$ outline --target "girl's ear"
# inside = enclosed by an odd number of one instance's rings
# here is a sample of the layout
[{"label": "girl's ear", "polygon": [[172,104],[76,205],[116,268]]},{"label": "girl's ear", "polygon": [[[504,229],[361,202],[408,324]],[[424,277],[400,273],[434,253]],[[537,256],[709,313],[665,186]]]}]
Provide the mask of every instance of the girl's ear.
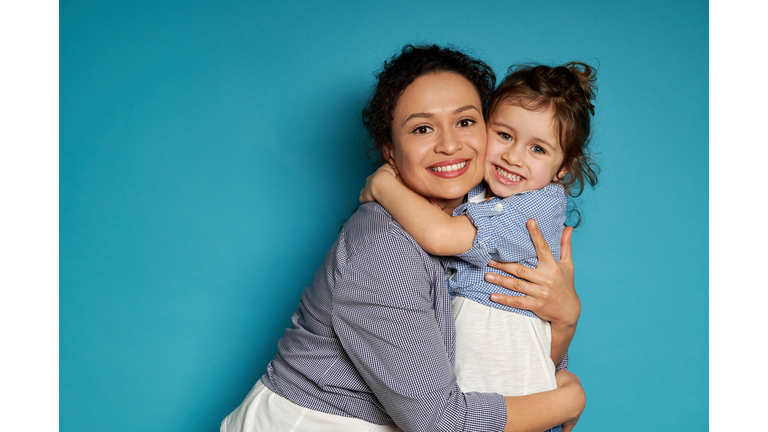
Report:
[{"label": "girl's ear", "polygon": [[552,181],[556,182],[562,180],[562,179],[569,171],[569,166],[564,164],[562,167],[555,176]]},{"label": "girl's ear", "polygon": [[392,154],[392,148],[391,143],[383,144],[383,157],[386,162],[394,169],[395,173],[399,176],[399,172],[397,167],[395,163],[395,160]]}]

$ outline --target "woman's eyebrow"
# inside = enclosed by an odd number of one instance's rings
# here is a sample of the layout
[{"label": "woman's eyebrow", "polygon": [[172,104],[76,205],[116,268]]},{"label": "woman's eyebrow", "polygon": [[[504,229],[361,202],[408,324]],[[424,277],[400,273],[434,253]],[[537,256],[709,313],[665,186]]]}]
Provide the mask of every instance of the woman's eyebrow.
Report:
[{"label": "woman's eyebrow", "polygon": [[[434,117],[434,113],[414,113],[407,117],[402,123],[401,127],[405,126],[406,123],[413,118],[430,118]],[[453,113],[460,113],[468,110],[473,109],[479,113],[481,112],[475,106],[471,105],[467,105],[456,109]]]},{"label": "woman's eyebrow", "polygon": [[404,127],[407,122],[413,118],[430,118],[434,117],[434,114],[430,113],[414,113],[407,117],[402,123],[401,127]]},{"label": "woman's eyebrow", "polygon": [[469,105],[462,107],[455,110],[455,113],[458,113],[472,109],[473,109],[479,113],[480,112],[477,107],[476,107],[472,105]]}]

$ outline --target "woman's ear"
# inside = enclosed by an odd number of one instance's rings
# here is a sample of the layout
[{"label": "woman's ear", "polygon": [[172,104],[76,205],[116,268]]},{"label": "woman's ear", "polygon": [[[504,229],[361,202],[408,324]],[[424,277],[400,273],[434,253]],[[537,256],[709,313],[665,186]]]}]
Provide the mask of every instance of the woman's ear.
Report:
[{"label": "woman's ear", "polygon": [[387,143],[383,145],[383,157],[387,164],[388,164],[394,169],[395,173],[399,176],[399,172],[395,162],[394,156],[392,154],[392,148],[391,143]]}]

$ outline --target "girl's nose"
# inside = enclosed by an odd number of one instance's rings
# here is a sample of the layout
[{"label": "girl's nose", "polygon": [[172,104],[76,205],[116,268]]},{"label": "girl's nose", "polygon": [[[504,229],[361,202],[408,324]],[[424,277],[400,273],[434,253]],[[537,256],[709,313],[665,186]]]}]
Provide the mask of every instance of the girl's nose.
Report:
[{"label": "girl's nose", "polygon": [[521,166],[523,159],[523,153],[525,149],[518,145],[512,145],[509,150],[502,155],[502,159],[511,165]]}]

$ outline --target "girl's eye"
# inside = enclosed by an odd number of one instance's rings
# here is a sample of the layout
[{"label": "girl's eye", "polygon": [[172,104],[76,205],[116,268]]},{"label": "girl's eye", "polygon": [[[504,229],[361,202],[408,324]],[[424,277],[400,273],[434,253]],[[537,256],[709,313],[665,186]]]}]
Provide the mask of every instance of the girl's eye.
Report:
[{"label": "girl's eye", "polygon": [[460,121],[459,119],[458,126],[461,127],[467,127],[472,125],[476,123],[474,120],[470,119],[461,119]]},{"label": "girl's eye", "polygon": [[426,126],[420,126],[416,128],[415,128],[413,132],[415,134],[428,134],[431,129],[430,127]]},{"label": "girl's eye", "polygon": [[503,132],[501,132],[497,134],[504,140],[511,141],[512,139],[511,135],[508,134]]},{"label": "girl's eye", "polygon": [[532,148],[533,153],[544,154],[546,153],[544,149],[541,146],[535,145]]}]

